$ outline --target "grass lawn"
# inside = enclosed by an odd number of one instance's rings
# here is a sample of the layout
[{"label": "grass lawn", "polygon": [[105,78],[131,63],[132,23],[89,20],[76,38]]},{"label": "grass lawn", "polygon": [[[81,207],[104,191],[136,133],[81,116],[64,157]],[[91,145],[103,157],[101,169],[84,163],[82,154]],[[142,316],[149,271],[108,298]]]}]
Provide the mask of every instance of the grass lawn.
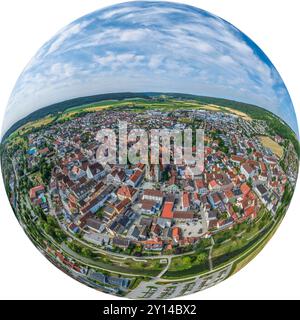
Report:
[{"label": "grass lawn", "polygon": [[48,124],[52,122],[55,118],[56,117],[50,116],[46,116],[46,117],[39,119],[38,120],[29,122],[25,124],[25,125],[18,129],[19,132],[22,133],[22,134],[27,132],[28,130],[36,128],[39,128]]},{"label": "grass lawn", "polygon": [[265,246],[272,237],[277,230],[279,226],[281,221],[279,221],[274,228],[266,238],[261,244],[261,245],[256,248],[247,256],[234,264],[232,269],[231,274],[232,275],[239,271],[240,270],[245,266],[260,253]]},{"label": "grass lawn", "polygon": [[164,274],[163,278],[177,278],[183,276],[192,276],[197,274],[203,272],[209,271],[208,250],[203,250],[203,251],[186,256],[180,257],[182,256],[172,258],[170,266],[166,273]]},{"label": "grass lawn", "polygon": [[147,276],[155,276],[160,273],[161,269],[153,269],[149,268],[149,265],[146,269],[144,264],[137,267],[137,265],[131,265],[130,262],[125,266],[119,265],[119,263],[113,262],[108,258],[98,256],[94,258],[87,258],[73,251],[62,243],[61,247],[70,257],[77,260],[81,263],[83,263],[96,268],[107,270],[112,272],[121,273],[132,274],[132,276],[136,275]]},{"label": "grass lawn", "polygon": [[[246,246],[250,243],[252,239],[254,239],[262,233],[264,229],[266,229],[272,225],[274,223],[271,221],[267,221],[264,223],[258,223],[251,225],[250,225],[238,234],[239,233],[236,234],[232,233],[232,237],[214,246],[212,252],[212,259],[217,258],[223,255],[225,255],[240,249]],[[261,224],[263,224],[263,227],[261,227]]]}]

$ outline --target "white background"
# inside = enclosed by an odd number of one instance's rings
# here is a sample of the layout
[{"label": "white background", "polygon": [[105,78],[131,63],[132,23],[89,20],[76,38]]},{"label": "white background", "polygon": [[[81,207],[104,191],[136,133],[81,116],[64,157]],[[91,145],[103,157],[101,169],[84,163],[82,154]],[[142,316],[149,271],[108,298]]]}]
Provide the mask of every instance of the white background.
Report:
[{"label": "white background", "polygon": [[[38,49],[62,27],[83,15],[105,6],[120,2],[111,0],[25,0],[0,1],[0,106],[1,122],[7,101],[19,74]],[[181,2],[197,6],[217,15],[230,22],[255,41],[267,55],[278,70],[288,88],[299,119],[300,105],[299,75],[300,67],[300,48],[299,39],[300,21],[299,17],[300,7],[300,0],[275,0],[271,1],[251,0],[186,0]],[[1,203],[0,222],[0,299],[115,299],[113,297],[89,288],[67,276],[44,258],[29,240],[19,225],[8,202],[1,178],[0,203]],[[299,183],[289,210],[278,231],[265,248],[252,262],[234,276],[212,288],[186,297],[199,300],[212,299],[300,299],[300,280],[299,273],[300,261],[299,238],[300,214],[300,188]]]}]

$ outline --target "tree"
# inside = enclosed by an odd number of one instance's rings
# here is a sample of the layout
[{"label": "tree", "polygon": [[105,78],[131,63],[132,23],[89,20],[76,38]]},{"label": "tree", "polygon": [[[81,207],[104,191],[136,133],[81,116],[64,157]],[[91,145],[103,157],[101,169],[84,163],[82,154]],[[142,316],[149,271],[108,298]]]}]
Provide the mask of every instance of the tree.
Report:
[{"label": "tree", "polygon": [[81,253],[84,257],[91,258],[93,257],[93,255],[92,251],[88,248],[84,248],[86,247],[82,248]]},{"label": "tree", "polygon": [[47,217],[47,223],[52,226],[54,227],[58,227],[58,224],[56,220],[53,216],[49,215]]},{"label": "tree", "polygon": [[207,254],[203,252],[203,253],[198,254],[196,258],[196,263],[198,264],[202,264],[206,262],[208,257],[207,258]]},{"label": "tree", "polygon": [[192,262],[190,257],[188,256],[184,256],[182,259],[182,263],[185,267],[186,268],[190,268],[191,266],[191,262]]},{"label": "tree", "polygon": [[96,216],[100,219],[102,219],[104,215],[103,208],[101,208],[96,212]]},{"label": "tree", "polygon": [[232,243],[233,242],[237,242],[238,237],[236,235],[232,235],[231,238]]},{"label": "tree", "polygon": [[60,243],[66,240],[67,238],[66,234],[60,229],[56,228],[55,228],[53,237],[56,241]]}]

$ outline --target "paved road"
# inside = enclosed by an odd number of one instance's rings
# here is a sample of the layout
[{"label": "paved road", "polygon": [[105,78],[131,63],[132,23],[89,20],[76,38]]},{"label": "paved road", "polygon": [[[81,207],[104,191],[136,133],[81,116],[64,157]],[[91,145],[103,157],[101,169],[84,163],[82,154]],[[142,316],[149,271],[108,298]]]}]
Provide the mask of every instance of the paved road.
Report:
[{"label": "paved road", "polygon": [[171,263],[171,261],[172,259],[168,257],[169,258],[166,258],[168,261],[167,265],[165,267],[154,279],[155,280],[159,280],[167,271],[168,270]]}]

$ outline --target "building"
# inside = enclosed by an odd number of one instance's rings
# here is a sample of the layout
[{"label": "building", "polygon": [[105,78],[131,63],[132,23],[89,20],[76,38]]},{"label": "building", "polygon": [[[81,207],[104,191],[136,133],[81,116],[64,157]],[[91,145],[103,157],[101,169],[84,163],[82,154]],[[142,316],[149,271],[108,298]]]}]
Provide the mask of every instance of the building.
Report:
[{"label": "building", "polygon": [[142,198],[147,200],[151,200],[156,202],[161,203],[163,202],[163,192],[162,192],[158,190],[147,189],[145,190],[144,190]]},{"label": "building", "polygon": [[241,173],[244,174],[247,179],[253,178],[253,177],[255,174],[255,169],[249,164],[247,163],[245,163],[241,165]]},{"label": "building", "polygon": [[91,179],[98,180],[105,175],[105,171],[103,166],[100,163],[96,162],[95,163],[88,165],[86,173],[88,178]]},{"label": "building", "polygon": [[130,201],[134,201],[136,198],[138,194],[138,190],[130,186],[126,185],[122,185],[119,189],[118,188],[117,195],[120,200],[129,199]]}]

